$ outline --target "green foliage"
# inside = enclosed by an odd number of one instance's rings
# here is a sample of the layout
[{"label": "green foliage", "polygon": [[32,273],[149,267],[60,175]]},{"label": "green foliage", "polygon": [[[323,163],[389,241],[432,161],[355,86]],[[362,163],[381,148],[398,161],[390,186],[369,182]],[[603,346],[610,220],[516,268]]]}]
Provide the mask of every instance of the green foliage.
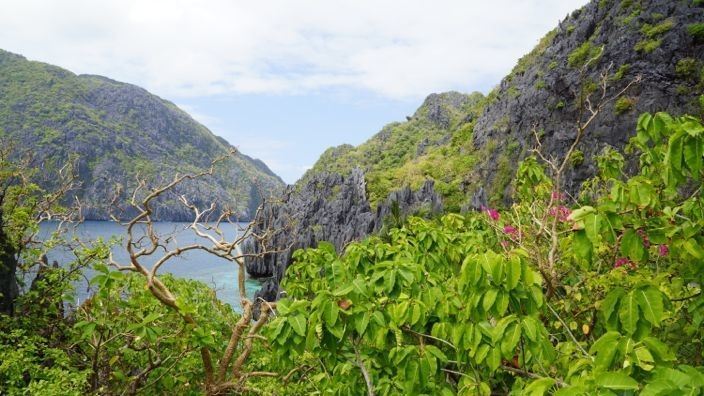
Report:
[{"label": "green foliage", "polygon": [[687,26],[687,30],[690,36],[697,42],[704,42],[704,23],[694,23],[696,24],[691,24]]},{"label": "green foliage", "polygon": [[[204,373],[199,348],[204,346],[218,351],[226,349],[230,329],[229,324],[237,320],[231,308],[217,300],[214,290],[199,282],[165,276],[161,277],[162,281],[176,296],[180,308],[194,317],[201,326],[186,326],[178,313],[159,302],[146,287],[142,275],[110,271],[103,265],[96,265],[97,274],[91,281],[97,288],[97,293],[77,311],[74,328],[78,334],[75,343],[78,352],[92,360],[92,377],[99,382],[92,389],[126,389],[137,383],[137,389],[149,385],[149,392],[160,394],[176,392],[183,394],[198,394],[203,388]],[[99,356],[95,355],[96,345],[100,345]],[[150,368],[141,378],[137,373]],[[165,362],[152,367],[149,362]]]},{"label": "green foliage", "polygon": [[653,26],[647,23],[641,27],[640,31],[644,38],[644,39],[637,43],[634,49],[637,51],[645,53],[652,53],[655,49],[659,48],[662,43],[663,35],[672,29],[675,25],[675,21],[673,18],[669,18]]},{"label": "green foliage", "polygon": [[622,80],[625,75],[630,71],[630,65],[628,64],[624,64],[619,67],[619,68],[614,74],[611,79],[614,81],[618,81]]},{"label": "green foliage", "polygon": [[614,112],[619,115],[623,114],[630,111],[634,108],[636,102],[635,98],[624,96],[616,100],[614,104]]},{"label": "green foliage", "polygon": [[662,43],[662,39],[647,39],[640,41],[635,45],[634,50],[645,53],[651,53],[658,48],[659,48]]},{"label": "green foliage", "polygon": [[587,41],[581,45],[571,52],[568,56],[568,64],[570,67],[577,68],[596,62],[600,57],[603,51],[603,47],[595,46],[591,41]]},{"label": "green foliage", "polygon": [[698,61],[693,58],[682,58],[677,62],[675,67],[675,71],[678,77],[686,79],[696,79],[698,76]]},{"label": "green foliage", "polygon": [[675,25],[675,21],[673,18],[669,18],[655,25],[647,24],[643,24],[640,31],[645,37],[649,39],[653,39],[661,36],[671,30]]},{"label": "green foliage", "polygon": [[7,395],[38,395],[42,394],[61,395],[83,395],[87,383],[88,371],[76,368],[66,350],[53,347],[47,344],[47,340],[39,335],[33,334],[21,329],[15,329],[6,333],[3,325],[0,329],[0,383],[0,389]]},{"label": "green foliage", "polygon": [[[704,127],[698,119],[661,114],[641,116],[629,150],[638,154],[639,170],[631,176],[624,175],[624,156],[609,149],[596,159],[600,174],[585,185],[584,205],[569,209],[542,165],[532,156],[519,166],[515,184],[517,201],[510,211],[451,215],[432,221],[410,218],[405,225],[390,231],[385,241],[375,237],[349,245],[341,257],[329,243],[296,253],[283,285],[288,296],[279,302],[278,317],[269,324],[267,334],[283,373],[302,361],[313,368],[312,378],[331,394],[363,394],[368,386],[380,394],[487,394],[509,389],[516,394],[698,394],[704,390],[704,325],[704,197],[700,186],[704,175]],[[555,233],[555,240],[543,233]]]}]

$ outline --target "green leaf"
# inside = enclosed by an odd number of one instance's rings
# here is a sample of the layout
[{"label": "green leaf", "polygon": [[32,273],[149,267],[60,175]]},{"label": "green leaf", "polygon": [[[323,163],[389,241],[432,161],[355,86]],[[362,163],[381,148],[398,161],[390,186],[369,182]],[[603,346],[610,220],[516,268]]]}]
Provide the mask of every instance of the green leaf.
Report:
[{"label": "green leaf", "polygon": [[482,363],[486,357],[490,349],[489,345],[485,344],[482,344],[476,351],[474,355],[474,358],[477,363]]},{"label": "green leaf", "polygon": [[586,263],[591,263],[592,261],[593,244],[584,230],[580,230],[574,233],[572,247],[573,251],[576,257],[580,258],[586,261]]},{"label": "green leaf", "polygon": [[520,280],[521,276],[521,262],[520,257],[512,256],[509,260],[506,267],[506,283],[505,283],[507,290],[513,290],[518,284]]},{"label": "green leaf", "polygon": [[641,311],[643,314],[644,318],[654,326],[659,328],[663,313],[663,307],[662,296],[659,290],[652,287],[645,288],[641,288],[635,291],[636,298]]},{"label": "green leaf", "polygon": [[290,317],[289,316],[288,321],[291,326],[296,333],[301,336],[306,336],[306,320],[302,314],[297,314]]},{"label": "green leaf", "polygon": [[638,390],[638,382],[629,376],[625,374],[618,372],[606,372],[599,374],[596,378],[596,382],[598,386],[609,389],[616,390]]},{"label": "green leaf", "polygon": [[501,352],[499,348],[492,348],[489,352],[486,361],[488,368],[492,371],[494,371],[500,366],[501,362]]},{"label": "green leaf", "polygon": [[618,302],[623,296],[625,293],[625,289],[618,287],[610,291],[602,301],[600,305],[600,310],[603,314],[606,321],[608,322],[615,310],[616,306]]},{"label": "green leaf", "polygon": [[619,319],[624,330],[628,335],[633,334],[636,330],[639,317],[638,303],[634,291],[630,291],[621,301],[619,313]]},{"label": "green leaf", "polygon": [[692,173],[692,176],[696,177],[702,169],[703,165],[704,146],[699,139],[689,138],[686,142],[683,149],[684,156],[685,162],[687,166]]},{"label": "green leaf", "polygon": [[501,351],[504,358],[509,359],[514,356],[515,349],[520,339],[521,335],[521,324],[515,323],[509,326],[504,334],[504,337],[501,342]]},{"label": "green leaf", "polygon": [[524,388],[523,395],[530,396],[541,396],[545,394],[556,382],[553,378],[541,378],[531,382]]},{"label": "green leaf", "polygon": [[530,341],[537,341],[538,333],[538,326],[537,322],[534,318],[530,317],[525,317],[521,323],[522,329],[523,327],[523,332]]},{"label": "green leaf", "polygon": [[365,312],[361,317],[356,320],[355,324],[355,328],[357,332],[359,335],[363,335],[365,332],[367,328],[371,318],[371,316],[369,312]]},{"label": "green leaf", "polygon": [[482,305],[485,311],[489,311],[493,305],[496,299],[498,293],[498,289],[488,289],[483,296]]},{"label": "green leaf", "polygon": [[328,326],[333,327],[337,321],[339,313],[339,309],[337,304],[333,301],[327,300],[323,306],[323,319]]},{"label": "green leaf", "polygon": [[594,207],[588,206],[584,206],[577,209],[573,210],[569,216],[568,215],[568,220],[575,221],[575,222],[583,219],[590,213],[592,213],[596,211]]},{"label": "green leaf", "polygon": [[646,251],[641,238],[634,229],[627,229],[624,233],[621,240],[621,251],[622,255],[627,257],[634,261],[641,262],[645,257]]},{"label": "green leaf", "polygon": [[334,297],[335,296],[341,296],[346,295],[355,289],[353,284],[350,284],[339,288],[333,292]]}]

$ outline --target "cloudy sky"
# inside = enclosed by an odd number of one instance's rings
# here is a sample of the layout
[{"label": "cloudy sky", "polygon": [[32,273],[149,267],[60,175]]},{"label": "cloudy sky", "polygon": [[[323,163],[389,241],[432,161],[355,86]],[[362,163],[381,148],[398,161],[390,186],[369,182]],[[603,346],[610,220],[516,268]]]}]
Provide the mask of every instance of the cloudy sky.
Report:
[{"label": "cloudy sky", "polygon": [[99,74],[141,86],[173,102],[247,154],[261,158],[288,183],[294,182],[326,147],[345,143],[360,144],[386,124],[411,114],[429,93],[451,90],[488,92],[537,41],[571,11],[585,4],[587,0],[525,0],[341,1],[273,0],[247,1],[217,0],[0,0],[0,48],[34,59],[58,65],[77,73]]}]

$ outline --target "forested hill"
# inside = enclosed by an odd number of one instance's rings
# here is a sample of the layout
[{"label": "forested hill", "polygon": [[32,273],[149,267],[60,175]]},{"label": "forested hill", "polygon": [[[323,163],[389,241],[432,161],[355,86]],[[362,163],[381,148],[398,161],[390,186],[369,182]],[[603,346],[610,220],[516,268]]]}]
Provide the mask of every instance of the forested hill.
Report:
[{"label": "forested hill", "polygon": [[[0,49],[0,136],[12,145],[17,156],[27,152],[49,173],[52,167],[59,166],[73,156],[77,158],[77,169],[81,187],[75,192],[83,206],[83,213],[87,219],[107,219],[109,205],[119,184],[125,192],[134,187],[137,174],[151,181],[172,177],[177,172],[183,173],[207,169],[212,160],[228,152],[230,144],[210,131],[172,103],[156,96],[139,87],[95,75],[77,75],[55,66],[28,60],[21,56]],[[213,201],[235,208],[242,216],[248,216],[260,202],[259,190],[264,195],[275,193],[284,183],[261,161],[239,153],[220,167],[214,176],[181,186],[178,193],[185,194],[196,203],[207,204]],[[154,218],[162,220],[190,220],[189,212],[172,197],[158,202]]]}]

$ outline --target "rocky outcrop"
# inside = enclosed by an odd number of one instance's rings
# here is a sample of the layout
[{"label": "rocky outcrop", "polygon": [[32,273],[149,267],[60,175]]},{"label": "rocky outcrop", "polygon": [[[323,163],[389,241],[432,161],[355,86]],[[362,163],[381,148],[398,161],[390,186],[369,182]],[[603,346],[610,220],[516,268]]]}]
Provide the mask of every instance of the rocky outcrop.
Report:
[{"label": "rocky outcrop", "polygon": [[[576,158],[565,177],[566,189],[576,192],[584,180],[595,173],[596,167],[592,159],[605,145],[622,148],[634,133],[637,116],[643,112],[667,111],[673,114],[702,114],[703,109],[697,98],[704,92],[704,77],[701,73],[704,65],[704,41],[690,31],[692,25],[704,22],[704,9],[700,2],[661,0],[626,1],[608,0],[594,0],[561,21],[558,27],[547,35],[533,51],[520,60],[510,75],[504,78],[475,124],[473,137],[475,146],[479,148],[490,146],[496,148],[480,170],[480,183],[487,187],[495,183],[499,162],[497,158],[507,153],[510,145],[524,149],[511,162],[515,164],[535,146],[534,130],[540,135],[545,153],[560,158],[575,138],[576,132],[575,124],[580,117],[579,95],[592,93],[592,104],[599,103],[601,74],[607,73],[607,97],[613,97],[639,75],[643,81],[632,86],[619,100],[606,103],[587,130],[578,148],[584,158]],[[585,66],[590,58],[596,59]]]},{"label": "rocky outcrop", "polygon": [[[272,238],[266,242],[267,249],[276,251],[259,257],[248,257],[245,262],[249,276],[266,279],[260,291],[256,294],[255,298],[261,297],[268,301],[274,301],[279,291],[279,283],[283,278],[286,269],[291,262],[292,253],[297,249],[315,247],[322,241],[331,242],[340,253],[348,243],[362,238],[382,228],[385,220],[397,207],[400,214],[420,213],[438,213],[442,211],[442,202],[433,187],[433,181],[429,180],[417,191],[412,191],[409,187],[393,192],[383,204],[372,210],[367,198],[364,173],[356,167],[347,177],[332,173],[318,173],[303,184],[289,187],[280,201],[266,202],[257,220],[257,228],[254,232],[261,235],[267,230],[273,230]],[[245,253],[258,254],[263,251],[263,246],[250,241],[245,247]]]}]

